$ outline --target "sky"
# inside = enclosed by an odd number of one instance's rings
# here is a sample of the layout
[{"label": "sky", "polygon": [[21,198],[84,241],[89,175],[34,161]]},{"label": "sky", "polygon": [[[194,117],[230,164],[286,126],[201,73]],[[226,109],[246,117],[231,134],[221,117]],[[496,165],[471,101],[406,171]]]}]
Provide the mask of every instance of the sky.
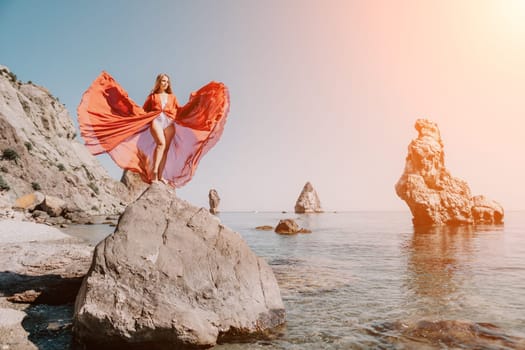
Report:
[{"label": "sky", "polygon": [[[221,141],[203,158],[192,181],[178,191],[179,196],[199,206],[208,207],[208,190],[215,188],[221,198],[221,211],[291,211],[306,181],[313,183],[325,210],[408,210],[406,204],[396,196],[394,186],[404,169],[408,143],[418,135],[413,126],[417,118],[429,118],[438,124],[445,147],[445,164],[453,176],[467,180],[473,194],[483,194],[501,203],[506,210],[525,210],[525,120],[525,0],[296,0],[80,1],[0,0],[0,64],[8,66],[20,79],[45,86],[66,105],[76,125],[76,109],[85,90],[103,69],[107,71],[126,89],[130,97],[141,106],[160,71],[169,74],[180,104],[186,103],[190,93],[212,80],[224,82],[230,90],[231,108]],[[112,177],[119,179],[121,172],[106,155],[97,157]]]}]

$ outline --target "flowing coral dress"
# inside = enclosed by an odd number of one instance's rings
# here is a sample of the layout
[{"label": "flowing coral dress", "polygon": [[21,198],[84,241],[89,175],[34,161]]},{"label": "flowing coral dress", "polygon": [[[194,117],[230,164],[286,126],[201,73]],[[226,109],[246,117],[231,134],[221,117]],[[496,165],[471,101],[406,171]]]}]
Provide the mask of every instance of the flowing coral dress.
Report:
[{"label": "flowing coral dress", "polygon": [[80,131],[86,146],[93,155],[108,153],[119,167],[138,173],[144,182],[151,183],[153,175],[153,158],[156,144],[150,130],[151,122],[163,113],[174,122],[175,134],[168,150],[165,167],[162,176],[171,186],[180,187],[187,183],[192,177],[202,156],[217,143],[223,131],[229,109],[229,96],[227,87],[223,83],[211,82],[191,94],[189,100],[184,106],[180,106],[175,96],[170,94],[163,108],[159,95],[149,94],[142,108],[131,100],[125,90],[106,72],[102,72],[84,94],[77,110]]}]

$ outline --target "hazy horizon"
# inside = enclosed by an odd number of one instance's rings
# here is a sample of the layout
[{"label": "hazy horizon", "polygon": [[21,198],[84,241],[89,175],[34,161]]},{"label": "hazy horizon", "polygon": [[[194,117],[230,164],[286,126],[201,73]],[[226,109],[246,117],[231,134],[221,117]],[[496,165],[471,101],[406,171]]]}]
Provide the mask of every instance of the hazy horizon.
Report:
[{"label": "hazy horizon", "polygon": [[[506,211],[525,210],[525,167],[522,162],[525,145],[525,110],[523,87],[525,74],[525,1],[470,0],[328,1],[299,0],[151,1],[76,2],[60,1],[22,1],[0,0],[0,61],[21,79],[44,86],[64,103],[76,125],[76,108],[85,90],[103,69],[107,71],[124,87],[135,102],[142,104],[159,71],[170,75],[179,102],[186,103],[189,94],[211,80],[223,81],[230,89],[231,109],[223,136],[216,146],[203,158],[192,181],[177,191],[180,197],[200,206],[208,207],[208,189],[216,188],[221,198],[220,211],[291,211],[305,183],[309,180],[318,192],[324,211],[409,211],[405,203],[395,195],[394,186],[404,170],[408,144],[418,135],[414,127],[415,119],[426,118],[438,123],[444,145],[446,167],[452,175],[468,182],[473,195],[482,194],[502,204]],[[121,172],[107,156],[98,158],[113,178],[120,179]]]}]

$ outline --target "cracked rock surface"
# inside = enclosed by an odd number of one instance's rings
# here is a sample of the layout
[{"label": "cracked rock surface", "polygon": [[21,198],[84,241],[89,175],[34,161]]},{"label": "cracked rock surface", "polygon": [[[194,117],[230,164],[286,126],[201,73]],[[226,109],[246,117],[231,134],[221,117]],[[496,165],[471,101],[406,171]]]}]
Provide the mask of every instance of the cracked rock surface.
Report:
[{"label": "cracked rock surface", "polygon": [[284,322],[284,307],[277,282],[269,265],[253,253],[239,234],[222,225],[219,220],[203,208],[197,208],[176,197],[174,192],[166,185],[154,183],[137,200],[129,206],[121,217],[115,233],[109,236],[96,247],[91,268],[83,283],[76,300],[74,322],[74,333],[77,341],[84,344],[110,347],[129,346],[152,346],[156,348],[200,348],[213,346],[217,343],[262,334]]}]

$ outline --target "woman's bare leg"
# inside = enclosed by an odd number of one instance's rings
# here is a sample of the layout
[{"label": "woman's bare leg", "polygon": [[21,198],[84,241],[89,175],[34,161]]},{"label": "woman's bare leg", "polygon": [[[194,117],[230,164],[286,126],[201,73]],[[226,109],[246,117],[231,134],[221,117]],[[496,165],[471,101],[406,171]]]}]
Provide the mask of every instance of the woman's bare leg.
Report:
[{"label": "woman's bare leg", "polygon": [[162,177],[163,172],[165,167],[167,155],[173,138],[175,134],[175,126],[172,124],[165,129],[164,128],[165,148],[159,166],[158,170],[159,178],[162,182],[164,180]]},{"label": "woman's bare leg", "polygon": [[151,125],[151,133],[156,143],[156,147],[154,153],[153,177],[152,181],[160,180],[159,166],[163,157],[164,152],[166,144],[164,133],[161,125],[159,121],[154,120]]}]

